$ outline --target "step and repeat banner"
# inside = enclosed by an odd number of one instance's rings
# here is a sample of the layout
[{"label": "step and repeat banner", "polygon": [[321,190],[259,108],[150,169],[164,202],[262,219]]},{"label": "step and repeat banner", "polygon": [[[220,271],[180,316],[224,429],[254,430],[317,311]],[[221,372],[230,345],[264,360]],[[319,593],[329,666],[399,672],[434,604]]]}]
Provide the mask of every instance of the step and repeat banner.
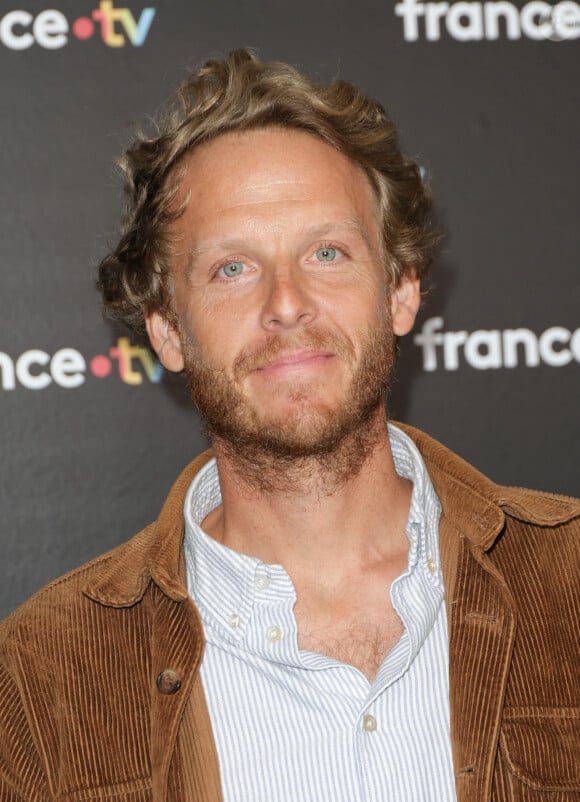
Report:
[{"label": "step and repeat banner", "polygon": [[244,0],[144,0],[155,5],[108,0],[6,0],[0,4],[1,160],[0,227],[0,415],[2,438],[0,469],[0,527],[2,548],[1,617],[50,579],[129,537],[154,518],[177,472],[205,446],[182,379],[165,374],[152,356],[125,332],[102,320],[95,284],[95,266],[115,240],[122,203],[121,181],[114,161],[130,141],[132,127],[154,115],[191,67],[240,45],[255,48],[262,58],[289,61],[321,82],[344,77],[379,99],[398,123],[405,150],[418,159],[432,187],[445,240],[433,268],[431,289],[413,333],[402,340],[390,414],[425,429],[499,482],[573,494],[579,493],[580,231],[580,3],[573,1],[422,2],[418,0]]}]

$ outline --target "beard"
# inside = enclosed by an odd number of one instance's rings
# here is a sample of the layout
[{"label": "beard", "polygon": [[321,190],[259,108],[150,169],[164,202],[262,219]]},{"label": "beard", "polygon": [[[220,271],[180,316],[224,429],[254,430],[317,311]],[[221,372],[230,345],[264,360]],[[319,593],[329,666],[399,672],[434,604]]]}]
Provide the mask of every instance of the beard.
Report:
[{"label": "beard", "polygon": [[[297,335],[274,335],[261,347],[243,350],[233,362],[231,375],[210,365],[189,335],[181,331],[186,376],[193,401],[201,416],[205,433],[210,439],[217,453],[224,456],[243,484],[262,493],[287,493],[310,492],[316,485],[321,495],[330,495],[358,474],[364,462],[385,433],[384,401],[393,375],[395,340],[389,315],[384,312],[378,324],[362,337],[360,357],[357,364],[353,342],[343,334],[327,332],[319,328],[304,329]],[[286,382],[270,388],[291,403],[291,413],[257,409],[240,390],[245,375],[264,367],[283,353],[301,348],[331,352],[346,363],[349,370],[348,385],[343,398],[333,403],[317,400],[317,379],[306,380],[293,386]]]}]

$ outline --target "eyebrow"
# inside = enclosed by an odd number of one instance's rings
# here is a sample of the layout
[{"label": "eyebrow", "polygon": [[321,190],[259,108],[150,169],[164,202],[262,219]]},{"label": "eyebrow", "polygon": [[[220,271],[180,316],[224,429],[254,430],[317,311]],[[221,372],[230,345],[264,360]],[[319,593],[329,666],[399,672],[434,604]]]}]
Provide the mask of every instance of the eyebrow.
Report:
[{"label": "eyebrow", "polygon": [[[308,238],[315,239],[323,238],[332,232],[342,229],[349,229],[360,235],[371,252],[377,251],[377,245],[372,242],[368,231],[357,218],[347,218],[342,220],[327,222],[308,230],[305,234]],[[219,248],[230,251],[243,250],[246,245],[246,240],[239,238],[220,240],[209,240],[194,247],[186,254],[186,271],[190,271],[196,259],[214,248]]]},{"label": "eyebrow", "polygon": [[186,264],[186,269],[188,270],[192,267],[193,263],[198,257],[215,248],[221,248],[225,250],[242,250],[245,241],[241,239],[227,239],[225,240],[213,240],[207,241],[191,249],[186,255],[187,259]]},{"label": "eyebrow", "polygon": [[308,235],[315,239],[323,238],[333,231],[345,228],[353,230],[361,236],[368,248],[372,251],[374,247],[369,233],[359,220],[355,218],[348,218],[338,221],[332,221],[315,228],[309,230]]}]

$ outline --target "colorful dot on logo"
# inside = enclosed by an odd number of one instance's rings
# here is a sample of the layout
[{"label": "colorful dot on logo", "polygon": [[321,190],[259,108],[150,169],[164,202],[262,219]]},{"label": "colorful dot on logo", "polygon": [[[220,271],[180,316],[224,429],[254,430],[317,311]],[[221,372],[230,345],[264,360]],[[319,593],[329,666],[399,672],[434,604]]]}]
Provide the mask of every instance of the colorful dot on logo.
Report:
[{"label": "colorful dot on logo", "polygon": [[79,39],[84,40],[89,38],[93,35],[95,28],[94,23],[88,17],[80,17],[72,24],[72,33]]},{"label": "colorful dot on logo", "polygon": [[96,378],[104,378],[111,373],[112,365],[111,360],[107,357],[103,355],[98,355],[93,357],[89,366],[91,371]]}]

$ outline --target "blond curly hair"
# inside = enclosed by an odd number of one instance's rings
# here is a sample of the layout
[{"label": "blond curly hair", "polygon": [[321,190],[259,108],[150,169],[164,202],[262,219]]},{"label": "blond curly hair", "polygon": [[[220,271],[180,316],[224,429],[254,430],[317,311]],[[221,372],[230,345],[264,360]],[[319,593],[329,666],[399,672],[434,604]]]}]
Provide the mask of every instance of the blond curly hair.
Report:
[{"label": "blond curly hair", "polygon": [[213,59],[187,78],[170,101],[162,118],[156,125],[154,136],[140,136],[119,161],[125,175],[126,205],[120,241],[115,249],[100,262],[98,282],[105,314],[126,323],[137,336],[145,336],[145,315],[160,310],[169,320],[174,320],[170,281],[171,252],[169,226],[181,214],[174,201],[180,184],[179,162],[196,147],[227,132],[275,126],[308,132],[340,151],[364,170],[377,197],[381,214],[383,259],[389,278],[395,286],[403,273],[411,271],[420,278],[424,277],[440,235],[430,219],[431,198],[416,162],[401,153],[396,128],[381,105],[350,83],[339,79],[326,86],[315,83],[286,63],[260,61],[252,51],[238,48],[222,60]]}]

